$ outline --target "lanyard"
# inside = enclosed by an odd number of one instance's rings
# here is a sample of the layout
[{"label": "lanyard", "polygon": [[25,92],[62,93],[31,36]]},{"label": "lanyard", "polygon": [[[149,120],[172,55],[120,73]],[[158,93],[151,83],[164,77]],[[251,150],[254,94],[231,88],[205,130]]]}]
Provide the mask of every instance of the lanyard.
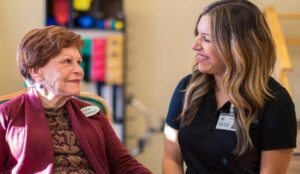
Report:
[{"label": "lanyard", "polygon": [[234,116],[235,114],[236,109],[235,108],[233,104],[231,104],[230,109],[229,115]]}]

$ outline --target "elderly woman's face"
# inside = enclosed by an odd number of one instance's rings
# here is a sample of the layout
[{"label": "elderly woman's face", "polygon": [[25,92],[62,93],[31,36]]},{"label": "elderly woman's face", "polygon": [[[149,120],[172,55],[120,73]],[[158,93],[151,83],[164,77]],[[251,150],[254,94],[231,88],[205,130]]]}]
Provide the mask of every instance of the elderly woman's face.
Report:
[{"label": "elderly woman's face", "polygon": [[74,46],[72,47],[62,49],[60,53],[55,57],[50,60],[44,67],[39,68],[40,77],[43,87],[54,95],[63,96],[67,96],[78,95],[80,92],[80,82],[83,77],[83,71],[80,65],[82,61],[81,55],[77,47]]}]

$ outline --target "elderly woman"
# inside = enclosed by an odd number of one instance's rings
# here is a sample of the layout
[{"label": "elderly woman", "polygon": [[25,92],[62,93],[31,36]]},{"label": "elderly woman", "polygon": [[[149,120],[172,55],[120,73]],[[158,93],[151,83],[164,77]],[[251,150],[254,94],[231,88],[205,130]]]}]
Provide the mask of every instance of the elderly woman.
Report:
[{"label": "elderly woman", "polygon": [[0,106],[0,173],[93,173],[110,174],[108,173],[123,174],[147,174],[151,172],[136,161],[127,151],[117,137],[109,123],[101,111],[95,111],[94,116],[86,115],[81,109],[91,105],[74,97],[80,93],[80,82],[83,77],[83,71],[80,65],[82,60],[80,50],[82,43],[80,36],[62,27],[54,26],[35,29],[26,34],[19,47],[17,56],[19,68],[29,87],[28,92]]}]

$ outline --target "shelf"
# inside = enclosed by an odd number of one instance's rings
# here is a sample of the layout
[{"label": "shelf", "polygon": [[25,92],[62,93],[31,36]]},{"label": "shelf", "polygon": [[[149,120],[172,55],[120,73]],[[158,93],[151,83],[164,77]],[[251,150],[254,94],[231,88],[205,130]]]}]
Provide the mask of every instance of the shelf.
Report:
[{"label": "shelf", "polygon": [[72,28],[70,29],[83,37],[95,38],[96,37],[105,37],[111,35],[123,34],[124,33],[123,31],[109,30],[92,29],[80,29]]}]

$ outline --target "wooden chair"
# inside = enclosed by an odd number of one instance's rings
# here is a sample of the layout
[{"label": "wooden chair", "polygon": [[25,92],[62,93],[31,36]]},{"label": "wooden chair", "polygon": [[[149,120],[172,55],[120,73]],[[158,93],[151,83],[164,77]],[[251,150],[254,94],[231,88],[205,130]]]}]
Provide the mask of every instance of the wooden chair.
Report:
[{"label": "wooden chair", "polygon": [[[107,104],[103,98],[97,95],[87,92],[81,92],[79,96],[76,97],[82,100],[86,101],[92,104],[93,105],[98,106],[100,109],[105,115],[108,119],[109,121],[111,118],[111,113]],[[0,96],[0,104],[10,100],[11,99],[16,97],[27,92],[27,89],[24,89],[19,91],[5,95]]]}]

